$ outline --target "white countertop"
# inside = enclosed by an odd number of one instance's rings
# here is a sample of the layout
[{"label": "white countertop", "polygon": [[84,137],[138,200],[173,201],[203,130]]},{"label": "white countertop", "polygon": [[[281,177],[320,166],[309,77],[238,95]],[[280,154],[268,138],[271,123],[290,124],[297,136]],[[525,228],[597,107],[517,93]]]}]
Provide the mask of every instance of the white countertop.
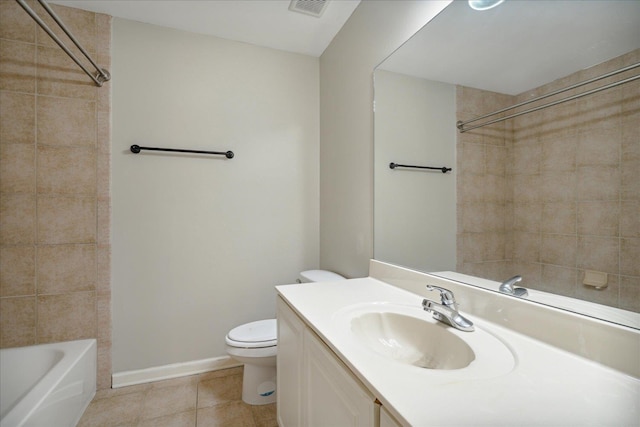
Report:
[{"label": "white countertop", "polygon": [[[590,426],[640,426],[640,380],[633,377],[470,315],[461,310],[462,314],[474,322],[478,330],[494,335],[505,344],[514,356],[515,363],[508,365],[506,369],[478,370],[478,363],[487,363],[485,357],[471,363],[468,368],[451,371],[430,370],[400,363],[378,355],[354,340],[345,326],[343,314],[345,307],[367,303],[387,302],[415,307],[421,311],[422,297],[371,278],[363,278],[337,282],[277,286],[278,292],[400,422],[415,426],[501,426]],[[423,312],[426,319],[431,319],[430,314]],[[460,334],[473,334],[477,332],[456,332]]]}]

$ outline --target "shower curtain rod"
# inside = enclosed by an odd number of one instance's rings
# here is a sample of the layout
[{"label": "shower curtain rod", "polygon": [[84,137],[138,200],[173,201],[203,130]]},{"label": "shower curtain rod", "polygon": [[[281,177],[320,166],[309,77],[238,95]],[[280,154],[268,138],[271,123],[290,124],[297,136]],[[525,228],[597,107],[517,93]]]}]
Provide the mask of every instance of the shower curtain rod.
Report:
[{"label": "shower curtain rod", "polygon": [[15,0],[31,17],[59,46],[96,84],[97,86],[102,87],[103,83],[110,80],[110,74],[106,69],[100,68],[80,44],[57,15],[44,0],[37,0],[45,10],[54,20],[87,59],[95,68],[97,71],[95,75],[91,73],[69,49],[37,14],[26,4],[25,0]]},{"label": "shower curtain rod", "polygon": [[592,94],[639,79],[640,75],[633,76],[625,79],[558,100],[503,117],[495,119],[468,127],[464,125],[474,122],[538,101],[600,80],[625,72],[635,68],[640,67],[640,63],[636,63],[602,75],[549,93],[493,112],[467,121],[457,121],[456,126],[462,133],[488,125],[533,112],[552,106]]}]

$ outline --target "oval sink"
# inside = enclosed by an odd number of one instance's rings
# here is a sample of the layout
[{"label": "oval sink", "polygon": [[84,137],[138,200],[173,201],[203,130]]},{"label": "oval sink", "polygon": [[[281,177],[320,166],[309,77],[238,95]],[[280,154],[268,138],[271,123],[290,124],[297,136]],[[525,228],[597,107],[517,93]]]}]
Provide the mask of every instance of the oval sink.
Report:
[{"label": "oval sink", "polygon": [[399,362],[423,368],[449,370],[465,368],[475,359],[475,353],[465,341],[452,333],[445,324],[428,322],[422,319],[392,312],[369,312],[356,317],[351,320],[351,328],[353,333],[361,342],[377,353]]},{"label": "oval sink", "polygon": [[385,361],[393,364],[394,368],[415,370],[416,375],[428,374],[424,381],[452,381],[491,378],[509,373],[516,364],[516,357],[505,343],[490,331],[493,327],[479,319],[473,319],[475,330],[471,332],[461,331],[434,319],[432,315],[421,308],[421,299],[417,296],[414,304],[387,302],[364,302],[343,307],[332,316],[338,336],[342,337],[344,346],[343,350],[359,361],[379,369],[385,369]]}]

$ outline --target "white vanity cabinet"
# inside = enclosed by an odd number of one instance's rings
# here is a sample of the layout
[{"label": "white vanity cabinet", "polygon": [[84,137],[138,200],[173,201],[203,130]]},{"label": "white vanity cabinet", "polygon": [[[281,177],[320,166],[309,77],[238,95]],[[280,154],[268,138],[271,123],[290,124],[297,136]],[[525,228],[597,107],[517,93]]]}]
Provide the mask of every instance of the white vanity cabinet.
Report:
[{"label": "white vanity cabinet", "polygon": [[278,298],[277,306],[278,330],[277,380],[278,388],[277,414],[280,427],[315,426],[358,426],[377,427],[379,423],[379,405],[374,397],[336,356],[281,298]]}]

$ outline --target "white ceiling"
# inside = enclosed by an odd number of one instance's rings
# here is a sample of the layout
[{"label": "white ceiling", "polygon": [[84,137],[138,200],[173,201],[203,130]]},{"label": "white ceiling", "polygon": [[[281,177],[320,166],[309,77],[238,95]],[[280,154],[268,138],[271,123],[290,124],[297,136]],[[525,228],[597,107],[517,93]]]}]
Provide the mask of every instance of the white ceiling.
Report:
[{"label": "white ceiling", "polygon": [[438,81],[515,95],[634,50],[640,48],[640,0],[545,0],[527,1],[507,0],[497,8],[482,12],[471,10],[464,1],[455,1],[382,64],[383,69]]},{"label": "white ceiling", "polygon": [[51,3],[102,13],[117,17],[191,32],[211,35],[223,38],[317,57],[321,55],[358,5],[361,0],[329,0],[322,16],[316,17],[289,11],[290,0],[163,0],[159,1],[147,0],[52,0]]}]

